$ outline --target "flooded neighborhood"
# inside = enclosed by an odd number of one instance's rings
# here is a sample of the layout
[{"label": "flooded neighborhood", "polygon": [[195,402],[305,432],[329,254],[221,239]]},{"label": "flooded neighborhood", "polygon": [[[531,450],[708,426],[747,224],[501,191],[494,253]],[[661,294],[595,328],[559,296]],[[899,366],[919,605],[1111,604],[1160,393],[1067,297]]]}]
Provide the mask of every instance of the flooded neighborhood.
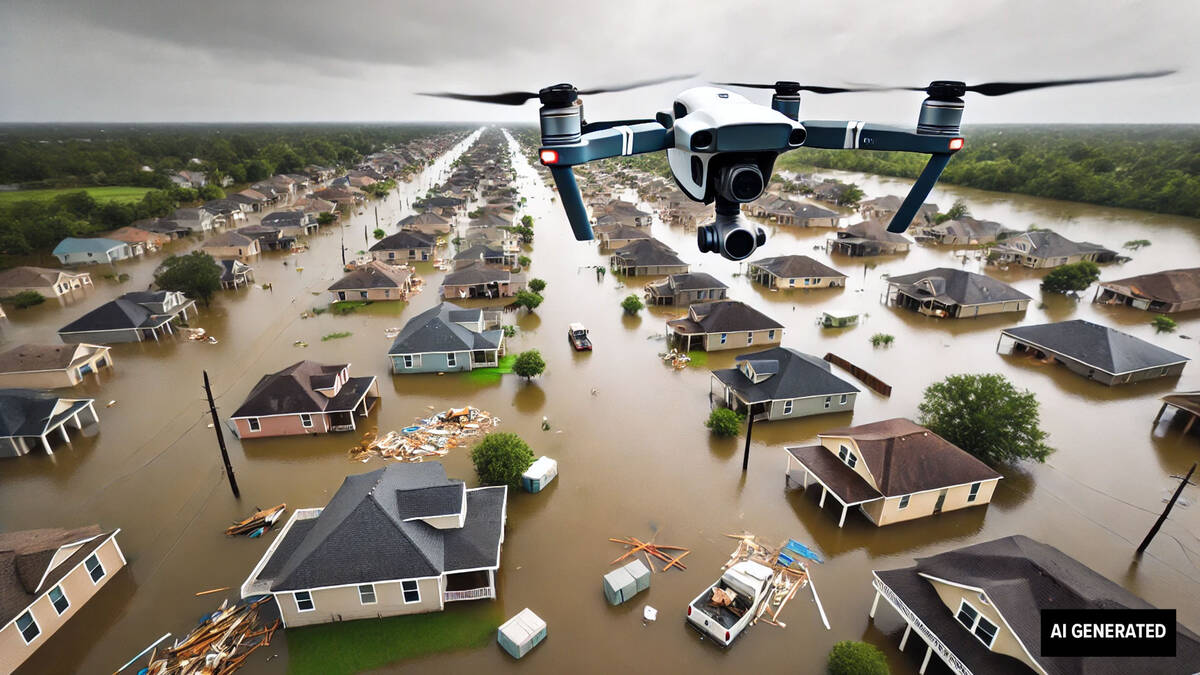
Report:
[{"label": "flooded neighborhood", "polygon": [[[1019,644],[1024,628],[998,627],[990,606],[965,604],[977,642],[953,623],[955,606],[940,619],[962,635],[942,634],[914,603],[928,574],[958,589],[989,583],[966,560],[1017,557],[1063,574],[1054,583],[1132,606],[1175,609],[1181,627],[1171,673],[1200,667],[1200,598],[1200,517],[1195,486],[1185,490],[1143,556],[1134,553],[1200,453],[1195,394],[1199,387],[1200,318],[1194,306],[1160,308],[1119,280],[1189,268],[1178,303],[1197,301],[1200,220],[939,184],[908,234],[891,238],[873,223],[894,211],[910,181],[834,170],[784,171],[747,215],[770,236],[753,257],[740,263],[696,251],[697,227],[710,218],[686,201],[672,180],[614,160],[578,173],[598,241],[576,242],[530,127],[440,128],[352,167],[314,167],[259,203],[237,202],[134,225],[139,252],[72,243],[60,252],[100,263],[33,253],[19,265],[64,270],[62,278],[11,284],[66,289],[0,321],[0,352],[27,345],[3,386],[55,392],[51,426],[16,439],[0,463],[0,520],[5,531],[102,526],[11,546],[77,555],[67,544],[102,542],[83,567],[102,588],[55,631],[48,647],[0,663],[5,672],[178,672],[199,655],[177,645],[202,621],[191,645],[207,645],[244,620],[222,658],[253,673],[322,672],[325,659],[355,664],[352,645],[426,640],[424,633],[381,634],[370,626],[386,613],[483,628],[484,635],[369,667],[467,672],[646,669],[819,672],[835,642],[858,639],[879,647],[893,672],[971,672],[955,653],[992,649],[974,673],[1032,664],[1002,649],[996,631]],[[927,386],[965,373],[997,373],[1035,396],[1050,453],[1045,461],[983,462],[916,423]],[[222,261],[222,288],[207,302],[153,289],[165,256],[194,250]],[[484,437],[517,434],[538,459],[519,486],[483,485],[471,454]],[[1101,280],[1075,295],[1043,291],[1042,278],[1069,258],[1098,261]],[[723,407],[752,416],[730,438],[713,434],[704,422]],[[827,178],[858,186],[864,196],[849,207],[821,197]],[[545,372],[522,378],[513,357],[537,349]],[[873,484],[857,476],[852,445],[871,472],[887,467]],[[1120,368],[1096,371],[1098,343]],[[362,188],[386,179],[395,185],[373,198]],[[239,498],[232,493],[220,442],[226,447]],[[1164,313],[1178,325],[1157,331],[1151,320]],[[970,215],[937,220],[960,202]],[[399,153],[420,167],[401,173]],[[646,307],[622,309],[630,295]]]}]

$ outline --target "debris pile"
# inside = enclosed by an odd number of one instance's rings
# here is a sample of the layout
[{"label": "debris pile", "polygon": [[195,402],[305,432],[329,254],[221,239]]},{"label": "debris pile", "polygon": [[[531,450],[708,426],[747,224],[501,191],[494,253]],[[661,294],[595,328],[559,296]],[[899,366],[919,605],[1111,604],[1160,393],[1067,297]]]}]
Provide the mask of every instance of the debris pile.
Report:
[{"label": "debris pile", "polygon": [[207,335],[205,329],[201,327],[195,328],[182,328],[180,329],[189,340],[195,341],[206,342],[210,344],[217,344],[218,340],[213,336]]},{"label": "debris pile", "polygon": [[417,420],[414,424],[399,431],[391,430],[381,436],[375,428],[364,434],[360,442],[349,450],[350,460],[364,462],[374,456],[410,462],[418,462],[430,457],[441,457],[447,455],[450,450],[463,444],[466,439],[476,436],[499,425],[500,419],[485,411],[469,406],[461,408],[453,408],[426,418]]},{"label": "debris pile", "polygon": [[247,604],[240,603],[229,608],[227,599],[215,612],[204,617],[196,628],[172,646],[159,651],[157,647],[151,652],[148,664],[144,670],[147,675],[161,675],[189,673],[202,673],[216,675],[228,675],[239,669],[254,650],[261,646],[269,645],[271,638],[280,625],[278,619],[270,626],[259,625],[259,607],[269,598],[263,598]]},{"label": "debris pile", "polygon": [[738,540],[738,545],[728,561],[722,567],[727,569],[740,562],[749,560],[763,565],[773,570],[774,574],[771,581],[767,598],[759,607],[751,625],[760,621],[783,628],[787,625],[778,619],[785,605],[801,590],[808,586],[811,591],[821,617],[828,630],[829,624],[821,604],[804,558],[817,562],[822,562],[821,557],[805,545],[791,538],[776,547],[761,543],[754,534],[725,534],[730,538]]},{"label": "debris pile", "polygon": [[[643,542],[633,536],[626,539],[610,538],[610,542],[619,543],[629,547],[625,554],[610,562],[611,565],[641,553],[645,556],[646,561],[652,572],[665,571],[677,566],[680,570],[686,570],[686,566],[680,561],[691,553],[690,549],[678,546],[660,545],[649,542]],[[656,570],[651,560],[651,556],[667,564],[660,570]],[[674,555],[664,551],[676,551],[682,552]]]},{"label": "debris pile", "polygon": [[246,519],[236,522],[225,530],[225,535],[232,536],[247,534],[252,538],[257,538],[278,521],[286,510],[286,504],[282,504],[266,509],[257,509],[255,513]]},{"label": "debris pile", "polygon": [[673,368],[680,370],[686,368],[691,361],[691,357],[686,354],[675,349],[671,349],[670,351],[658,354],[659,358],[666,362],[670,363]]}]

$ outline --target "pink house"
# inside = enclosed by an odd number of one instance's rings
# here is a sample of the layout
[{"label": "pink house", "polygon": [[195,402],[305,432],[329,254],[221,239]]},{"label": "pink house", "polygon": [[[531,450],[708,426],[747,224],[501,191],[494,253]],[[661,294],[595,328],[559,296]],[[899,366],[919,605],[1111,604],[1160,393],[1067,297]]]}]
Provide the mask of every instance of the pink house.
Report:
[{"label": "pink house", "polygon": [[263,377],[231,417],[235,433],[241,439],[356,430],[356,417],[365,417],[380,398],[375,376],[351,378],[348,372],[349,364],[327,365],[305,360]]}]

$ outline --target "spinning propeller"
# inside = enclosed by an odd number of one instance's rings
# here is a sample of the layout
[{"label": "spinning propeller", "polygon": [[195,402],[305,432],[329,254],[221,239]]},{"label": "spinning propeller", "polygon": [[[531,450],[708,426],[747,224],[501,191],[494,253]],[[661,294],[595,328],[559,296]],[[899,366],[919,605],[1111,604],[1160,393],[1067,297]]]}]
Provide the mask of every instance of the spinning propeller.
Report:
[{"label": "spinning propeller", "polygon": [[871,91],[878,89],[874,87],[850,88],[831,87],[812,85],[806,85],[793,81],[778,81],[772,84],[760,83],[728,82],[719,82],[713,83],[722,86],[731,86],[736,87],[774,90],[778,95],[796,95],[801,91],[807,91],[818,94],[828,94]]},{"label": "spinning propeller", "polygon": [[603,93],[618,92],[677,80],[695,77],[694,73],[689,75],[678,75],[611,86],[589,89],[575,89],[572,85],[562,84],[549,87],[538,92],[522,91],[508,92],[497,94],[468,94],[452,92],[418,92],[419,95],[493,104],[516,106],[521,105],[532,99],[539,98],[543,92],[550,90],[574,90],[575,95],[590,95]]},{"label": "spinning propeller", "polygon": [[946,96],[957,98],[968,92],[972,92],[987,96],[997,96],[1042,88],[1141,79],[1155,78],[1173,74],[1176,70],[1159,70],[1154,71],[1084,78],[1022,82],[994,82],[972,85],[967,85],[961,81],[939,80],[931,82],[928,86],[908,87],[890,87],[867,85],[862,85],[876,91],[888,90],[922,91],[933,97]]}]

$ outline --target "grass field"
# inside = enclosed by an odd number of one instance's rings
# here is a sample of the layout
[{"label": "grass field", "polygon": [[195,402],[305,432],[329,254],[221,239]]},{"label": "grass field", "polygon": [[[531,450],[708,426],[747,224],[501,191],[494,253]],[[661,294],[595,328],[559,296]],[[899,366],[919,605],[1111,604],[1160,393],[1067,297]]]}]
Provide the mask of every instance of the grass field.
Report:
[{"label": "grass field", "polygon": [[465,375],[467,379],[476,384],[492,384],[500,381],[503,375],[512,374],[512,366],[516,359],[517,354],[507,354],[498,361],[499,365],[495,367],[481,368],[468,371]]},{"label": "grass field", "polygon": [[346,675],[379,668],[394,662],[451,650],[482,647],[494,640],[495,632],[501,622],[496,603],[460,603],[442,612],[334,623],[288,630],[288,675]]},{"label": "grass field", "polygon": [[152,189],[140,187],[90,187],[88,188],[74,188],[4,191],[0,191],[0,205],[5,205],[15,202],[29,200],[45,201],[50,200],[60,195],[82,191],[86,192],[99,202],[135,203],[141,201],[144,195]]}]

